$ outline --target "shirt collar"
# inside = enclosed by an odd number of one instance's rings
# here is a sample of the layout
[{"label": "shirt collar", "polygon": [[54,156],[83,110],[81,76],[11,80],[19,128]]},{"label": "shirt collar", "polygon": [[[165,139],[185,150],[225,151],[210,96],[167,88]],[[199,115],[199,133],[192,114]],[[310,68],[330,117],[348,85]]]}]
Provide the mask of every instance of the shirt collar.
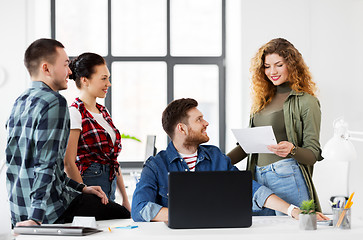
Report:
[{"label": "shirt collar", "polygon": [[[82,101],[78,96],[75,100],[79,106],[80,107],[85,108],[84,105],[83,101]],[[97,103],[96,102],[96,107],[99,109],[102,114],[103,114],[104,110],[105,112],[105,107]]]},{"label": "shirt collar", "polygon": [[53,91],[47,84],[42,81],[32,81],[31,83],[31,87],[34,88],[47,88]]},{"label": "shirt collar", "polygon": [[289,95],[289,96],[294,95],[302,95],[305,93],[303,92],[296,92],[295,90],[291,90],[291,91]]},{"label": "shirt collar", "polygon": [[[173,161],[178,160],[181,158],[181,157],[177,150],[176,149],[172,141],[168,144],[166,151],[169,163],[170,165]],[[197,152],[198,154],[198,162],[201,161],[203,161],[205,159],[210,160],[210,158],[206,151],[206,149],[202,146],[200,145],[198,148]]]}]

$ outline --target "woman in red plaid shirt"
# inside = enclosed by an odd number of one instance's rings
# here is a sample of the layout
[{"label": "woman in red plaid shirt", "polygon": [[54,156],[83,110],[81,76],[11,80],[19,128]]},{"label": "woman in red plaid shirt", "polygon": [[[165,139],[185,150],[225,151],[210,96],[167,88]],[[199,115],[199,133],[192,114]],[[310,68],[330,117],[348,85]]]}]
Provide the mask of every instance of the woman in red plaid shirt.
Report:
[{"label": "woman in red plaid shirt", "polygon": [[72,73],[69,78],[74,80],[77,86],[80,90],[80,95],[69,108],[71,121],[71,127],[68,145],[65,158],[65,171],[70,178],[77,181],[91,186],[96,185],[100,186],[110,200],[115,201],[116,185],[122,196],[122,205],[129,211],[131,210],[124,184],[119,164],[117,158],[121,150],[121,135],[114,125],[112,120],[106,108],[96,102],[96,98],[105,98],[108,89],[111,85],[110,80],[110,73],[103,58],[97,54],[91,53],[84,53],[71,61],[70,66]]}]

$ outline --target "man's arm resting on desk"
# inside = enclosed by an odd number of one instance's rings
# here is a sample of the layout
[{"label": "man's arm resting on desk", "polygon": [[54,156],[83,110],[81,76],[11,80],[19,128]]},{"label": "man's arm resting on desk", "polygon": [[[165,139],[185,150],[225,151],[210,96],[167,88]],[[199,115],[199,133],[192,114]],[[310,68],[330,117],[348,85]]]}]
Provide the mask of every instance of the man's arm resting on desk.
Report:
[{"label": "man's arm resting on desk", "polygon": [[[291,205],[280,198],[276,195],[275,194],[271,194],[266,200],[264,206],[264,207],[268,208],[288,214],[288,209],[290,206]],[[291,212],[292,217],[296,219],[299,219],[300,209],[298,208],[294,208]],[[328,220],[330,219],[318,211],[317,214],[317,219],[320,220]]]},{"label": "man's arm resting on desk", "polygon": [[[157,215],[159,214],[162,208],[166,208],[162,206],[153,202],[147,202],[145,205],[144,204],[145,203],[141,203],[132,207],[132,217],[135,222],[143,222],[158,221]],[[143,205],[142,209],[141,210],[137,210]]]},{"label": "man's arm resting on desk", "polygon": [[[285,213],[286,215],[291,204],[289,204],[274,194],[272,194],[267,198],[265,203],[264,206],[265,207],[279,211]],[[160,222],[161,221],[168,221],[168,208],[164,207],[162,207],[155,217],[150,221],[156,221]],[[291,212],[292,217],[296,219],[299,219],[300,209],[298,208],[294,208]],[[317,211],[317,219],[320,220],[329,220],[329,218],[328,218],[321,213]]]},{"label": "man's arm resting on desk", "polygon": [[165,222],[168,221],[168,208],[164,207],[162,207],[158,213],[151,221],[161,222]]},{"label": "man's arm resting on desk", "polygon": [[[290,206],[291,205],[280,198],[276,195],[275,194],[271,194],[266,200],[264,206],[264,207],[278,211],[282,212],[286,214],[288,213],[288,209]],[[300,209],[296,208],[294,208],[291,213],[292,217],[296,219],[300,219],[299,218]]]}]

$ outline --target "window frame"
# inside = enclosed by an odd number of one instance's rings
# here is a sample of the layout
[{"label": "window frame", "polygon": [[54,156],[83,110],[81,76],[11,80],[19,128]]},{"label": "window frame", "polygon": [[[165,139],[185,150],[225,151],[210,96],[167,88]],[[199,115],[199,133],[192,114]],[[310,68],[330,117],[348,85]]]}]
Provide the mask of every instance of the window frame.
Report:
[{"label": "window frame", "polygon": [[[226,68],[225,64],[226,50],[226,0],[221,0],[222,4],[221,9],[222,13],[221,26],[222,42],[221,40],[222,48],[222,52],[220,56],[172,56],[170,53],[171,38],[170,40],[170,30],[171,26],[170,21],[171,12],[170,10],[171,0],[166,0],[167,4],[167,50],[166,56],[112,56],[112,0],[107,0],[108,22],[108,41],[107,39],[108,48],[107,55],[103,56],[107,63],[109,70],[112,71],[112,64],[115,62],[149,62],[158,61],[165,62],[167,66],[167,98],[165,103],[167,104],[174,100],[174,66],[179,64],[198,65],[217,65],[219,70],[218,96],[219,118],[219,148],[225,153],[226,141]],[[50,0],[51,16],[51,38],[56,40],[56,0]],[[111,89],[108,93],[105,99],[105,104],[112,115],[112,87],[109,88]],[[71,59],[76,56],[70,56]]]}]

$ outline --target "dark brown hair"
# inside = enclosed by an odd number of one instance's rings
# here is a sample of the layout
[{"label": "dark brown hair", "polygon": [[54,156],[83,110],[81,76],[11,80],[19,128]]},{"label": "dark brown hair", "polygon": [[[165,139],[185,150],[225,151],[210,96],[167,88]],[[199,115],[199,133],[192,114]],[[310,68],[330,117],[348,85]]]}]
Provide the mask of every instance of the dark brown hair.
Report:
[{"label": "dark brown hair", "polygon": [[64,46],[59,41],[52,39],[47,39],[43,38],[35,41],[29,46],[25,52],[24,59],[24,63],[30,75],[30,76],[34,76],[38,73],[38,69],[41,62],[42,61],[44,60],[52,64],[54,64],[56,58],[57,52],[57,48],[64,48]]},{"label": "dark brown hair", "polygon": [[162,115],[162,124],[163,128],[170,138],[173,139],[174,135],[174,131],[177,124],[181,122],[187,124],[188,115],[187,113],[189,110],[198,106],[198,102],[196,100],[189,98],[184,98],[176,100],[175,100],[168,104]]},{"label": "dark brown hair", "polygon": [[93,73],[94,75],[95,71],[95,66],[97,66],[106,64],[106,63],[103,57],[95,53],[91,53],[87,52],[80,55],[74,59],[70,62],[69,66],[72,72],[72,73],[69,77],[69,79],[75,80],[77,88],[81,88],[80,78],[83,77],[90,78]]}]

